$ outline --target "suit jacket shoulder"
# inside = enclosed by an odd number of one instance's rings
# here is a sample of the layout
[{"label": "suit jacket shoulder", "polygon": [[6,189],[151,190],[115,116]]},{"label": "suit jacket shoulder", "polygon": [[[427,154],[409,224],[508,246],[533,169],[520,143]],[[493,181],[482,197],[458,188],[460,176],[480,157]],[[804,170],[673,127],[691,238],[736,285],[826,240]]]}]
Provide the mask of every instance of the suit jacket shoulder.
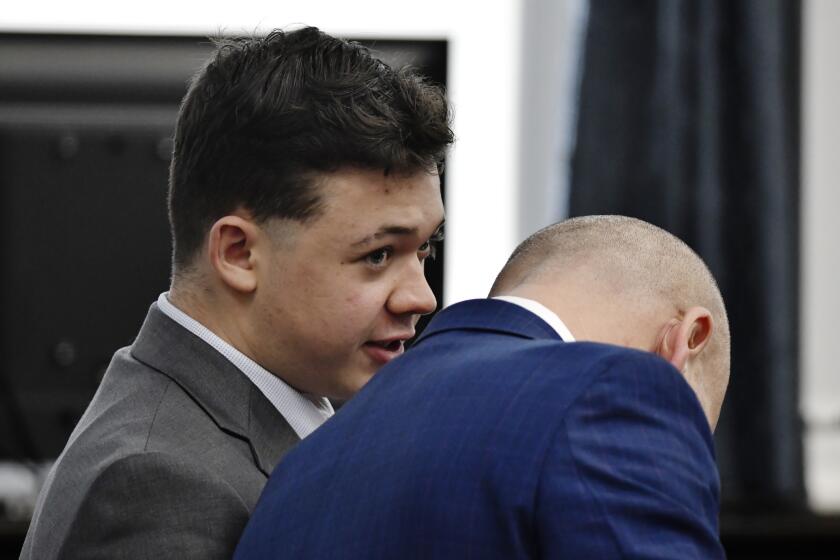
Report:
[{"label": "suit jacket shoulder", "polygon": [[240,371],[205,343],[167,318],[154,305],[133,347],[117,351],[98,390],[52,470],[41,493],[20,558],[169,556],[183,548],[186,552],[178,557],[212,558],[229,556],[272,467],[298,438],[279,413]]},{"label": "suit jacket shoulder", "polygon": [[239,544],[236,558],[269,557],[278,553],[305,558],[639,558],[722,558],[716,534],[717,482],[709,429],[697,400],[677,370],[654,355],[613,346],[581,342],[566,343],[542,320],[518,306],[502,301],[482,300],[454,305],[434,317],[416,346],[383,368],[333,419],[291,451],[273,474]]},{"label": "suit jacket shoulder", "polygon": [[590,383],[574,398],[558,421],[539,474],[536,513],[536,525],[541,550],[549,557],[604,557],[713,559],[725,557],[718,536],[719,483],[710,428],[697,398],[680,373],[669,364],[652,354],[627,350],[606,356],[594,363],[589,375]]}]

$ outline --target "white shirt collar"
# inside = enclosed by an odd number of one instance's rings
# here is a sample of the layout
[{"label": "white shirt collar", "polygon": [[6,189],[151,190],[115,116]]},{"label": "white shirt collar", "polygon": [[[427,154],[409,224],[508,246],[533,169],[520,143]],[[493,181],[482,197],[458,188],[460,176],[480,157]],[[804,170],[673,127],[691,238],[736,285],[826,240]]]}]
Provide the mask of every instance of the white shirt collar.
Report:
[{"label": "white shirt collar", "polygon": [[299,437],[303,439],[335,413],[331,404],[325,397],[311,400],[288,385],[277,376],[268,371],[171,303],[168,298],[168,293],[162,293],[159,297],[157,303],[160,310],[177,323],[213,347],[250,379],[286,420]]},{"label": "white shirt collar", "polygon": [[564,342],[574,342],[575,338],[567,327],[559,317],[552,311],[540,303],[531,299],[514,296],[497,296],[492,299],[503,300],[517,305],[533,313],[551,326],[558,334]]}]

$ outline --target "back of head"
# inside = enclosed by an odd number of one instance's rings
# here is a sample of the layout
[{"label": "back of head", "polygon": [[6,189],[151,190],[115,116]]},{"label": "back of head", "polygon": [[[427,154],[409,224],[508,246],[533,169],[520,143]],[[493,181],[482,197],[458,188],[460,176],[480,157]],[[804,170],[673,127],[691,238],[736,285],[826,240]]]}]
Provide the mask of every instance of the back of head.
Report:
[{"label": "back of head", "polygon": [[[702,369],[715,374],[706,376],[704,383],[715,384],[707,390],[722,400],[729,374],[730,337],[728,321],[722,297],[711,273],[698,255],[676,236],[648,223],[624,216],[587,216],[567,220],[545,228],[525,240],[513,253],[493,285],[490,296],[510,294],[534,298],[559,314],[564,321],[577,321],[584,333],[573,333],[579,339],[587,339],[586,326],[597,325],[590,340],[617,343],[652,351],[662,342],[657,338],[668,321],[679,320],[691,309],[699,306],[709,311],[714,327],[699,360]],[[624,343],[628,340],[644,341],[636,344]]]},{"label": "back of head", "polygon": [[543,281],[551,277],[572,272],[597,273],[606,287],[629,294],[633,292],[650,297],[663,298],[676,304],[692,301],[722,308],[723,304],[715,280],[699,256],[677,237],[647,222],[625,216],[607,215],[572,218],[547,227],[532,235],[517,247],[496,279],[490,294],[495,295],[522,283]]},{"label": "back of head", "polygon": [[211,223],[241,207],[259,221],[275,217],[304,221],[318,214],[320,201],[314,185],[319,173],[354,167],[404,173],[436,170],[453,138],[449,125],[449,110],[442,89],[427,82],[411,69],[395,70],[373,57],[365,47],[327,35],[311,27],[288,32],[276,31],[265,37],[219,41],[216,53],[194,79],[183,102],[178,119],[170,177],[169,205],[174,247],[174,270],[186,268],[199,250]]}]

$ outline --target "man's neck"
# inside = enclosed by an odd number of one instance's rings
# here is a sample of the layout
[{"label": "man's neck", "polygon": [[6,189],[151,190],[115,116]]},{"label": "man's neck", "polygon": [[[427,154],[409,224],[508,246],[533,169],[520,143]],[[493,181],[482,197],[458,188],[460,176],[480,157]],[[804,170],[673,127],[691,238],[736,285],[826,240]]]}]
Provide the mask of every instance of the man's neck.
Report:
[{"label": "man's neck", "polygon": [[182,287],[179,283],[173,282],[168,292],[167,299],[177,308],[215,332],[216,330],[204,311],[204,306],[197,298],[193,297],[191,291]]},{"label": "man's neck", "polygon": [[[250,357],[250,352],[239,336],[235,336],[238,331],[237,313],[231,312],[226,312],[227,306],[222,302],[214,300],[211,289],[185,287],[182,283],[173,281],[168,294],[168,299],[171,304],[205,327],[228,344]],[[219,321],[220,316],[227,317],[226,321]],[[196,290],[205,295],[200,296],[196,295]],[[213,301],[207,300],[212,297]]]}]

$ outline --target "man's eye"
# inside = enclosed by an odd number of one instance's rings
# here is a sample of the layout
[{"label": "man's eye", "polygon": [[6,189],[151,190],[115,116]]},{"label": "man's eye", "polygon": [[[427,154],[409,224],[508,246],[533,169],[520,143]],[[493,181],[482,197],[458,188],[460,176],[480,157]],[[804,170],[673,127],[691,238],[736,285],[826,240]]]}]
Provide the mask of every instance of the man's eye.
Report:
[{"label": "man's eye", "polygon": [[420,260],[425,260],[426,258],[430,258],[434,261],[436,254],[436,248],[434,243],[435,239],[431,239],[422,244],[418,249],[418,252]]},{"label": "man's eye", "polygon": [[384,265],[393,253],[393,248],[389,247],[383,247],[385,248],[378,249],[366,255],[365,259],[367,263],[376,266],[380,266]]}]

